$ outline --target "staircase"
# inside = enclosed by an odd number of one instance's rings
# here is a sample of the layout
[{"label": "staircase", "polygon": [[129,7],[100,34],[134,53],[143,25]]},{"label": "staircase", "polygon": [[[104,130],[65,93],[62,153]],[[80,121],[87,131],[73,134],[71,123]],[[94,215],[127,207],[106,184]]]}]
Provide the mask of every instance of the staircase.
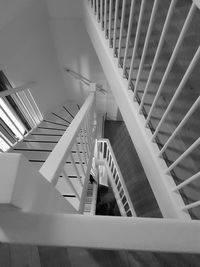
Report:
[{"label": "staircase", "polygon": [[[85,1],[84,8],[86,14],[85,21],[88,32],[111,87],[117,103],[143,166],[147,177],[163,214],[165,217],[200,218],[199,199],[199,150],[199,142],[200,130],[198,121],[199,103],[199,79],[198,75],[200,51],[199,25],[199,1],[183,0],[152,1],[140,0],[131,1],[127,0],[106,0],[104,1]],[[167,203],[160,197],[172,199],[172,203]],[[142,145],[140,139],[141,135],[144,140]],[[176,209],[169,212],[171,206]],[[169,193],[166,194],[166,185]]]},{"label": "staircase", "polygon": [[[200,56],[198,22],[200,5],[198,0],[191,1],[169,0],[164,3],[160,0],[101,0],[84,0],[85,22],[92,41],[102,64],[127,127],[120,127],[119,137],[114,146],[128,186],[127,190],[109,141],[104,139],[97,140],[97,164],[105,166],[122,216],[84,216],[88,214],[94,214],[94,203],[91,203],[91,196],[95,194],[94,185],[89,184],[89,177],[92,165],[97,129],[97,121],[95,117],[95,85],[91,84],[91,92],[74,119],[75,113],[66,106],[52,113],[20,143],[14,147],[12,153],[0,154],[0,166],[2,174],[0,181],[0,241],[0,265],[5,266],[41,266],[45,267],[64,266],[111,266],[199,266],[200,236],[200,225],[198,220],[190,220],[199,217],[198,211],[200,203],[198,199],[199,175],[198,165],[200,137],[195,133],[199,129],[198,118],[199,99],[198,88],[198,61]],[[126,162],[124,153],[129,161],[133,154],[137,166],[129,174],[124,167]],[[116,151],[122,143],[122,134],[130,149]],[[188,134],[192,141],[187,143],[187,131],[196,131],[192,135]],[[188,45],[188,37],[195,41]],[[195,91],[189,95],[188,88]],[[130,146],[130,137],[135,145]],[[26,157],[16,152],[23,152]],[[32,243],[33,247],[25,246]]]},{"label": "staircase", "polygon": [[[32,131],[20,142],[15,145],[9,152],[13,153],[21,153],[39,170],[47,159],[50,154],[53,150],[66,130],[69,126],[76,115],[80,108],[77,104],[71,103],[65,103],[65,104],[46,115],[44,119],[37,128]],[[56,187],[61,194],[74,206],[77,207],[78,203],[77,197],[74,192],[73,188],[68,185],[65,175],[61,173]],[[66,168],[68,171],[68,177],[71,183],[78,192],[81,193],[81,188],[76,171],[71,160],[67,160],[65,164]],[[83,179],[83,171],[81,165],[85,164],[82,150],[81,152],[81,158],[78,157],[77,149],[75,145],[72,151],[75,162],[81,176],[81,179]],[[77,145],[80,151],[81,150],[80,140],[77,139]]]}]

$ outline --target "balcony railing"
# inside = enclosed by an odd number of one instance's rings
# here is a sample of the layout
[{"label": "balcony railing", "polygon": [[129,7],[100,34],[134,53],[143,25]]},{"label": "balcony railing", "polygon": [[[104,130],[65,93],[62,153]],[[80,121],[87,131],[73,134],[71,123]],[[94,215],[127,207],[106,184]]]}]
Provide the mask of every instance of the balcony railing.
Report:
[{"label": "balcony railing", "polygon": [[[99,140],[97,147],[99,164],[103,162],[106,164],[110,176],[113,181],[113,188],[116,187],[115,194],[118,195],[118,201],[125,216],[129,216],[130,212],[133,217],[91,216],[86,216],[76,213],[82,213],[93,158],[95,134],[94,113],[94,91],[89,96],[63,136],[60,140],[39,172],[31,163],[20,154],[6,153],[1,153],[0,158],[1,177],[0,184],[0,242],[15,244],[30,244],[35,245],[85,247],[111,249],[136,250],[154,251],[199,253],[199,228],[200,226],[198,221],[185,221],[170,219],[158,219],[140,218],[136,217],[116,161],[108,140]],[[68,183],[68,187],[72,189],[77,196],[78,205],[69,202],[55,187],[59,179],[61,173],[68,173],[65,164],[69,159],[74,167],[82,189],[80,195],[77,189],[71,186],[66,175],[65,178]],[[75,159],[71,152],[78,142],[77,152],[82,160],[85,159],[85,163],[79,170],[74,163]],[[126,197],[126,202],[122,202],[125,195]],[[83,172],[80,173],[81,168]]]},{"label": "balcony railing", "polygon": [[[90,94],[83,105],[73,121],[71,123],[41,168],[40,173],[61,192],[64,197],[65,195],[65,188],[73,194],[75,198],[66,198],[70,201],[77,211],[82,213],[84,205],[84,200],[86,196],[89,180],[90,170],[91,170],[93,154],[95,142],[95,134],[96,126],[94,125],[95,103],[95,91],[91,91]],[[70,173],[73,168],[73,173],[77,178],[77,182],[75,185],[70,179]]]},{"label": "balcony railing", "polygon": [[[196,219],[200,217],[200,208],[199,193],[200,183],[199,146],[200,142],[199,111],[199,83],[200,45],[199,32],[200,4],[198,0],[185,2],[176,0],[166,1],[157,0],[153,1],[107,0],[85,1],[87,7],[91,7],[90,12],[94,14],[98,23],[97,27],[98,31],[104,31],[105,34],[99,33],[99,41],[104,35],[107,40],[103,43],[111,48],[106,53],[114,57],[113,62],[117,62],[121,73],[126,80],[121,82],[124,88],[129,91],[130,101],[138,114],[136,120],[141,120],[140,124],[151,131],[151,136],[147,135],[145,139],[150,143],[152,153],[157,162],[165,161],[159,169],[163,178],[163,182],[170,192],[170,200],[180,195],[183,201],[174,201],[177,212],[188,218],[187,214]],[[156,142],[159,151],[152,148]],[[173,177],[171,182],[167,181],[169,176]],[[115,87],[112,91],[115,95]]]},{"label": "balcony railing", "polygon": [[106,174],[108,175],[110,183],[112,187],[121,215],[131,217],[136,215],[133,205],[128,192],[119,167],[113,151],[109,140],[107,139],[101,139],[97,140],[97,155],[96,164],[99,165],[104,165],[106,168]]}]

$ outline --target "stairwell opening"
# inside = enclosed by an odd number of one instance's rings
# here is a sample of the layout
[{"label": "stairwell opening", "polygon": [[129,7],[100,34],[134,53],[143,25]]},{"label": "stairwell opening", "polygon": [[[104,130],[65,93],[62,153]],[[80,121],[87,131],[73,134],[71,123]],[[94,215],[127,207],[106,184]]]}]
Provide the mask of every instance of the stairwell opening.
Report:
[{"label": "stairwell opening", "polygon": [[105,120],[104,131],[104,137],[109,139],[111,144],[124,180],[132,202],[138,217],[148,217],[161,218],[162,215],[150,185],[146,176],[143,168],[129,134],[125,124],[123,121],[119,121]]}]

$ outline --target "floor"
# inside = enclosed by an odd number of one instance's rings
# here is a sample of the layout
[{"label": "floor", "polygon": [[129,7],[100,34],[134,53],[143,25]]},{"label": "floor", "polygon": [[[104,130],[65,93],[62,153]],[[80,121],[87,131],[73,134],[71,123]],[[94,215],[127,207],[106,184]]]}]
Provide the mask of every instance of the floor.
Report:
[{"label": "floor", "polygon": [[200,260],[199,255],[189,254],[158,253],[150,252],[137,251],[135,252],[131,251],[97,250],[93,249],[73,248],[45,247],[40,247],[28,246],[0,244],[0,266],[3,267],[84,267],[133,267],[198,267]]},{"label": "floor", "polygon": [[104,137],[109,139],[111,143],[114,152],[121,171],[126,185],[131,199],[138,217],[155,217],[159,218],[163,216],[162,215],[159,208],[149,183],[147,179],[143,168],[136,151],[134,145],[133,145],[124,122],[120,121],[106,121],[105,126]]}]

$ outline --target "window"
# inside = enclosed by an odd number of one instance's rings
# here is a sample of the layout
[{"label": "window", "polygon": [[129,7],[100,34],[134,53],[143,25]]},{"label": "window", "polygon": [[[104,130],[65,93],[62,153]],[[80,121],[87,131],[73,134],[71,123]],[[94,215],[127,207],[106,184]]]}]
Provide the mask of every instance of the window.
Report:
[{"label": "window", "polygon": [[[42,116],[33,98],[29,89],[0,98],[0,151],[5,152],[16,143],[22,139],[30,130],[34,128],[39,124],[42,119]],[[3,71],[0,71],[0,93],[7,90],[12,89],[11,84],[8,79],[5,75]]]}]

